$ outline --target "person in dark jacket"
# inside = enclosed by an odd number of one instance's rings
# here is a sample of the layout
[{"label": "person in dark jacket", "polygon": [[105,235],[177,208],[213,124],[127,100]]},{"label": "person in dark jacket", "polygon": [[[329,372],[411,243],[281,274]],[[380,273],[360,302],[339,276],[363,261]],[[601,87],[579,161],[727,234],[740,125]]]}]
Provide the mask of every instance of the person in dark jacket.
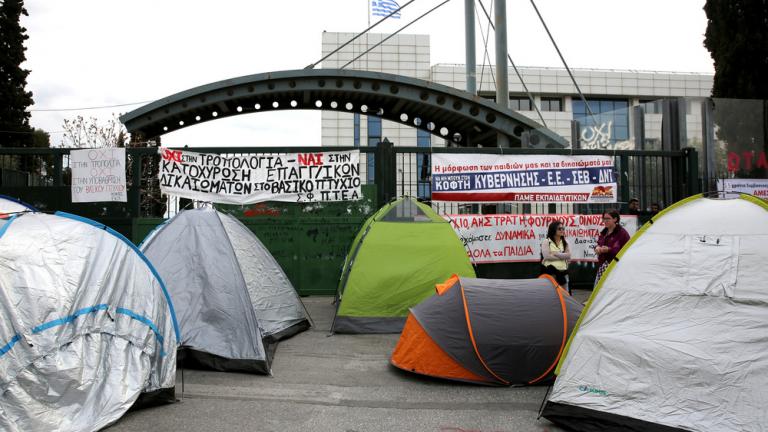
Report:
[{"label": "person in dark jacket", "polygon": [[640,203],[638,199],[636,198],[631,198],[628,203],[628,214],[632,215],[636,215],[640,214]]},{"label": "person in dark jacket", "polygon": [[653,216],[654,216],[660,212],[661,208],[659,204],[660,203],[654,202],[652,203],[651,204],[649,210],[650,215]]},{"label": "person in dark jacket", "polygon": [[613,209],[605,211],[602,218],[605,227],[600,234],[595,249],[598,259],[598,269],[595,281],[595,286],[597,285],[603,273],[610,263],[616,256],[625,244],[629,241],[630,237],[629,233],[620,225],[620,215],[618,211]]}]

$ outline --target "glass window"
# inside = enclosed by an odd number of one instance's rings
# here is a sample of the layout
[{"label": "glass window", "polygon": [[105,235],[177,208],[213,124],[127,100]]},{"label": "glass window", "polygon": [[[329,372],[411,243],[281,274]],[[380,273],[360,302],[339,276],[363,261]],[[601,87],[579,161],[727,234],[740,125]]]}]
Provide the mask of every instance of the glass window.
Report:
[{"label": "glass window", "polygon": [[572,104],[572,108],[574,115],[574,117],[579,116],[583,116],[586,112],[585,105],[583,101],[579,99],[577,100],[573,100]]},{"label": "glass window", "polygon": [[[588,112],[586,104],[580,99],[574,99],[572,104],[574,115],[578,115],[587,116]],[[599,101],[592,100],[588,100],[589,107],[593,114],[596,114],[600,112],[600,105]]]},{"label": "glass window", "polygon": [[614,125],[621,126],[628,126],[628,115],[623,115],[628,111],[624,110],[619,110],[614,112],[616,114],[613,116],[614,120]]},{"label": "glass window", "polygon": [[353,124],[354,122],[354,147],[359,147],[360,145],[360,114],[358,113],[354,113]]},{"label": "glass window", "polygon": [[421,129],[417,129],[417,146],[420,147],[430,147],[431,137],[430,131],[426,131]]},{"label": "glass window", "polygon": [[549,98],[541,97],[541,111],[562,111],[562,100],[559,98]]},{"label": "glass window", "polygon": [[701,112],[702,101],[697,99],[690,99],[686,98],[685,103],[686,101],[685,106],[686,112],[683,114],[696,114]]},{"label": "glass window", "polygon": [[429,181],[424,182],[420,181],[418,182],[417,193],[417,198],[425,200],[429,200],[431,196],[431,185]]},{"label": "glass window", "polygon": [[382,121],[380,117],[371,116],[367,116],[368,138],[368,146],[376,146],[382,137]]},{"label": "glass window", "polygon": [[646,114],[662,114],[661,100],[640,100],[640,105],[642,105]]},{"label": "glass window", "polygon": [[[428,199],[430,196],[430,178],[431,168],[429,155],[424,153],[417,153],[417,197],[423,199]],[[417,129],[417,147],[430,147],[431,135],[428,131]]]},{"label": "glass window", "polygon": [[[377,147],[382,138],[382,121],[380,117],[371,116],[367,116],[368,137],[367,144],[370,147]],[[375,155],[370,153],[367,156],[367,184],[371,184],[374,183],[375,175]]]},{"label": "glass window", "polygon": [[527,97],[513,97],[515,96],[509,98],[509,108],[516,111],[532,111],[531,100]]},{"label": "glass window", "polygon": [[587,101],[594,117],[590,116],[585,104],[581,99],[573,99],[572,106],[574,120],[580,121],[581,129],[582,146],[589,148],[596,146],[604,148],[630,138],[629,127],[629,104],[628,100],[606,99],[588,99]]},{"label": "glass window", "polygon": [[[375,153],[366,153],[366,163],[367,167],[366,184],[371,184],[375,183]],[[378,142],[373,146],[377,146]]]},{"label": "glass window", "polygon": [[614,142],[617,141],[624,141],[629,139],[629,130],[627,126],[615,126],[614,124],[613,129],[613,134],[612,132],[613,137],[612,137]]}]

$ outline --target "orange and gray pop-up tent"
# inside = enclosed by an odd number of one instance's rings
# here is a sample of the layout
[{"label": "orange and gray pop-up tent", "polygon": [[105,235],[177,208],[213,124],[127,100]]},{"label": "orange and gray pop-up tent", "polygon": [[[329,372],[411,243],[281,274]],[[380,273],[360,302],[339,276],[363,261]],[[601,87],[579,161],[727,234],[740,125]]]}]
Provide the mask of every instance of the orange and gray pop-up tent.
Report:
[{"label": "orange and gray pop-up tent", "polygon": [[399,341],[391,357],[391,363],[401,369],[429,376],[490,385],[529,385],[550,382],[554,376],[553,371],[583,307],[550,278],[506,280],[474,279],[454,276],[444,283],[437,285],[437,293],[411,309]]}]

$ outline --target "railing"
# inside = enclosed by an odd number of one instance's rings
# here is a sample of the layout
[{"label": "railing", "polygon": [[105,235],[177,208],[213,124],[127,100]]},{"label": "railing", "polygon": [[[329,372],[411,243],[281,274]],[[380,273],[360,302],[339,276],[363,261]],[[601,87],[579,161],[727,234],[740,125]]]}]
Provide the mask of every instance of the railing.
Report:
[{"label": "railing", "polygon": [[431,170],[431,155],[435,153],[471,153],[517,155],[600,155],[613,157],[619,186],[618,203],[608,204],[572,204],[566,203],[548,204],[494,203],[481,205],[462,203],[433,203],[433,207],[441,214],[472,213],[534,213],[538,214],[557,213],[597,213],[612,207],[621,209],[631,198],[638,198],[645,207],[655,202],[663,207],[700,191],[696,155],[695,149],[685,149],[681,151],[650,151],[562,150],[478,148],[403,148],[395,147],[396,159],[396,169],[388,175],[394,175],[397,187],[390,195],[398,196],[409,195],[428,200],[431,194],[430,174]]},{"label": "railing", "polygon": [[[408,195],[429,201],[431,193],[430,179],[432,154],[439,153],[465,154],[470,153],[512,155],[601,155],[613,157],[619,186],[618,204],[542,204],[492,203],[480,205],[465,203],[432,203],[433,207],[441,214],[470,213],[598,213],[609,207],[621,207],[632,198],[638,198],[644,207],[656,202],[663,207],[701,190],[696,150],[690,148],[679,151],[544,150],[540,149],[492,148],[395,147],[386,142],[377,147],[281,147],[259,148],[224,147],[187,149],[195,152],[234,155],[254,153],[273,153],[360,150],[362,184],[377,184],[377,200],[379,204],[399,196]],[[47,192],[60,195],[54,201],[61,207],[62,200],[61,193],[68,195],[69,177],[69,148],[40,149],[18,149],[0,148],[0,190],[27,196],[34,188],[39,207],[54,210],[43,198]],[[143,217],[162,217],[174,214],[179,210],[178,201],[160,199],[157,172],[159,157],[156,147],[127,148],[127,167],[128,203],[100,203],[100,216]],[[22,165],[35,168],[35,174],[8,167]],[[69,211],[80,206],[88,213],[88,203],[68,206]]]},{"label": "railing", "polygon": [[[606,207],[622,207],[632,197],[639,197],[644,204],[655,201],[666,205],[699,191],[696,151],[690,150],[675,152],[651,151],[582,151],[481,148],[419,148],[395,147],[386,142],[376,147],[359,147],[364,200],[351,203],[324,203],[320,205],[288,203],[263,203],[249,208],[238,206],[221,206],[222,210],[235,214],[263,241],[302,295],[330,294],[334,292],[348,246],[367,217],[385,202],[399,196],[410,195],[428,201],[431,194],[430,178],[432,155],[438,153],[453,153],[581,155],[606,155],[614,158],[619,188],[618,204],[537,204],[497,203],[481,204],[432,202],[432,206],[441,214],[470,213],[601,213]],[[165,217],[172,216],[186,204],[182,200],[161,196],[157,176],[159,155],[156,147],[127,149],[126,172],[128,191],[128,203],[72,203],[69,182],[69,149],[16,149],[0,148],[0,193],[17,197],[43,211],[61,210],[98,220],[112,227],[137,243]],[[502,278],[535,277],[539,264],[524,263],[478,264],[477,273],[479,277]],[[195,148],[191,151],[236,155],[251,153],[272,153],[352,150],[350,147],[329,147],[237,148]],[[572,284],[590,286],[594,275],[594,264],[588,263],[573,267]],[[34,167],[38,185],[31,185],[27,175],[19,176],[18,166]]]}]

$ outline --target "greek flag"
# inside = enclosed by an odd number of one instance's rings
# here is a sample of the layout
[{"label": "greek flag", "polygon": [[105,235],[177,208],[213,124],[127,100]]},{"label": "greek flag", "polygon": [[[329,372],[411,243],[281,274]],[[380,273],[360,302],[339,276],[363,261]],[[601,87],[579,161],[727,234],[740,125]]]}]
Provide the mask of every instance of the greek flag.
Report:
[{"label": "greek flag", "polygon": [[[385,17],[392,13],[400,8],[399,4],[394,0],[371,0],[371,10],[373,16],[380,16]],[[392,18],[399,19],[401,16],[399,11],[389,17]]]}]

